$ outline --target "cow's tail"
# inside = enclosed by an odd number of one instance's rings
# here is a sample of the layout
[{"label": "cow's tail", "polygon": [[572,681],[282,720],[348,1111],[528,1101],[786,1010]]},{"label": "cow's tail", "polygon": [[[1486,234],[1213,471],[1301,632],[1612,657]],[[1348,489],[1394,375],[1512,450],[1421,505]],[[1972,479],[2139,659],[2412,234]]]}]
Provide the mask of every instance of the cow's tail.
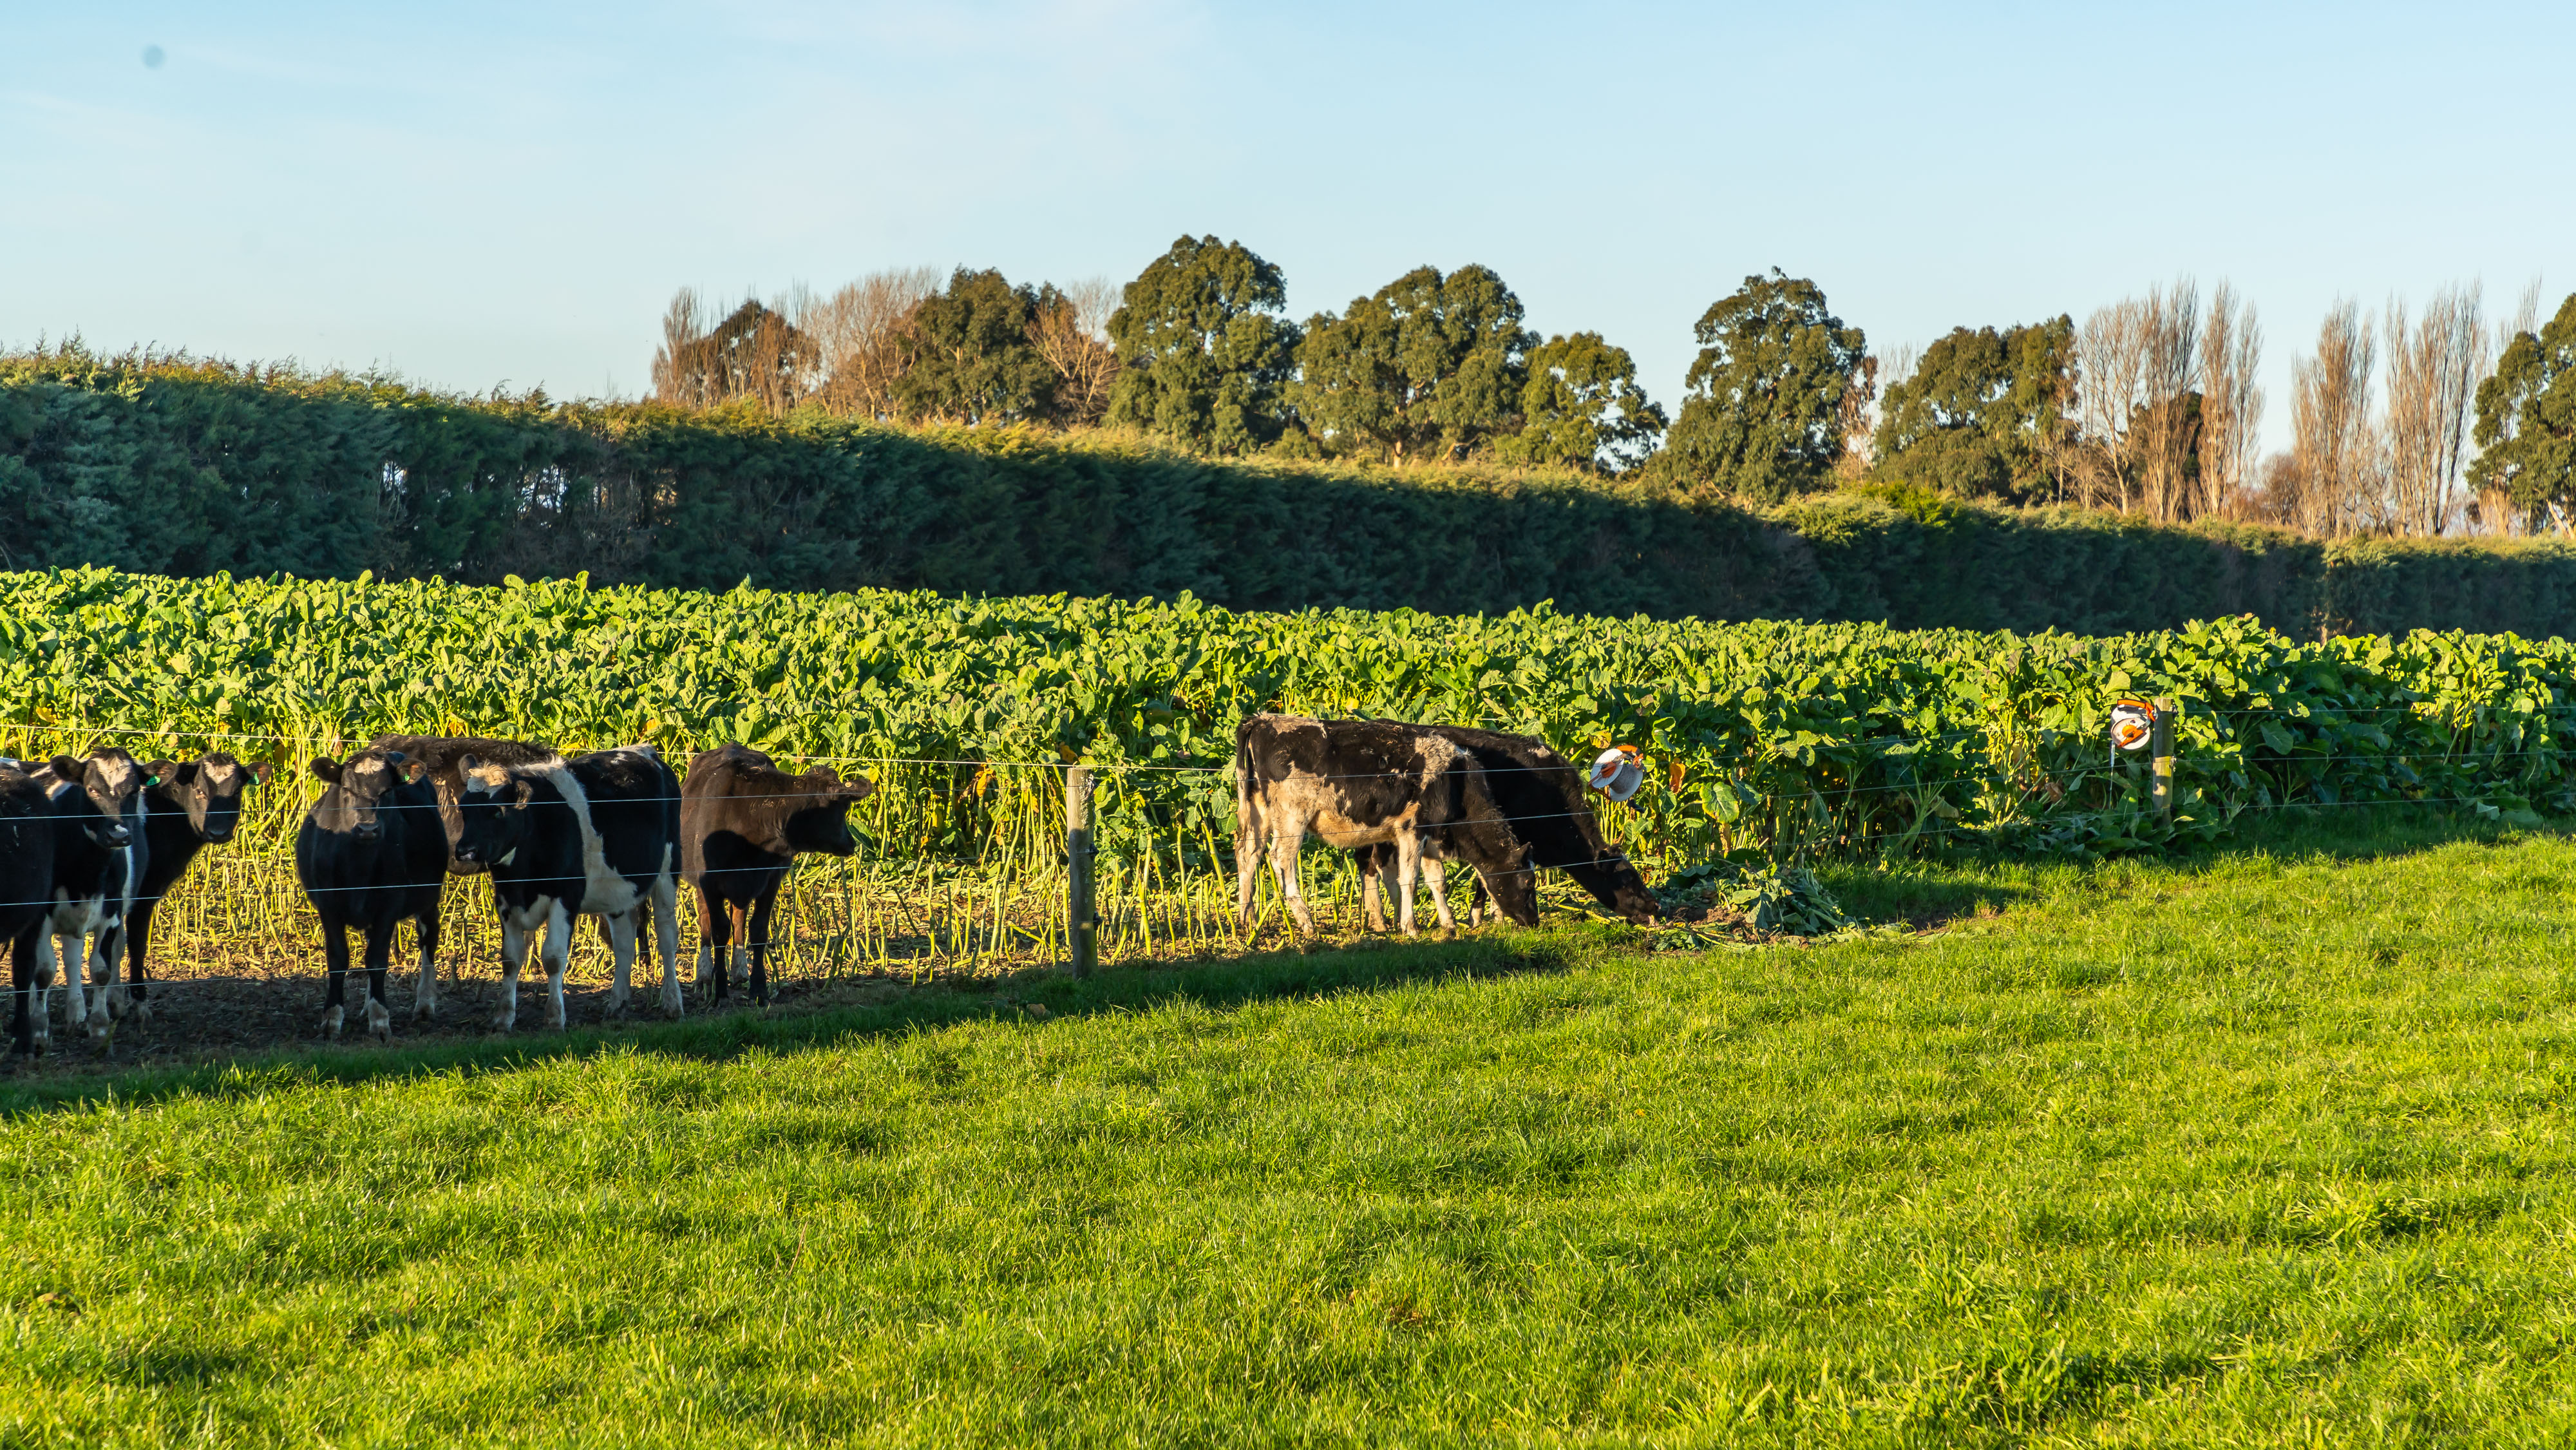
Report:
[{"label": "cow's tail", "polygon": [[1250,741],[1257,717],[1247,717],[1238,727],[1235,750],[1231,766],[1236,802],[1237,833],[1247,833],[1255,830],[1256,805],[1253,796],[1253,773],[1250,755]]}]

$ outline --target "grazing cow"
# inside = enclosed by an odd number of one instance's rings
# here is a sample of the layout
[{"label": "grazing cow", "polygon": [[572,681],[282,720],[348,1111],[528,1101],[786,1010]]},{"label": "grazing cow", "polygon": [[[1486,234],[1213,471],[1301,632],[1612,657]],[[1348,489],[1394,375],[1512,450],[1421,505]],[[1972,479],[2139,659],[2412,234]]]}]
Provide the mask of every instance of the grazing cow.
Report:
[{"label": "grazing cow", "polygon": [[210,752],[197,760],[184,762],[152,761],[146,768],[155,783],[145,791],[145,863],[126,926],[127,983],[111,992],[110,1008],[148,1023],[151,1016],[146,965],[151,919],[157,903],[177,884],[203,846],[229,842],[237,829],[244,790],[270,780],[273,769],[265,762],[242,763],[226,752]]},{"label": "grazing cow", "polygon": [[[1452,851],[1476,867],[1512,920],[1535,925],[1536,895],[1522,863],[1524,852],[1494,804],[1477,757],[1429,728],[1391,721],[1326,721],[1263,713],[1246,719],[1238,729],[1236,750],[1238,918],[1249,929],[1258,864],[1266,841],[1271,864],[1301,934],[1313,933],[1313,921],[1297,883],[1297,854],[1307,831],[1344,850],[1386,844],[1396,850],[1401,930],[1414,934],[1412,888],[1424,837],[1438,832]],[[1434,888],[1441,924],[1455,925],[1442,890]]]},{"label": "grazing cow", "polygon": [[[1529,869],[1564,869],[1596,900],[1635,925],[1652,925],[1661,907],[1626,855],[1606,845],[1585,790],[1586,771],[1536,738],[1465,727],[1425,726],[1474,755],[1484,772],[1490,794],[1515,835],[1528,850]],[[1381,926],[1376,900],[1378,883],[1388,881],[1395,863],[1390,849],[1372,846],[1360,859],[1371,928]],[[1445,838],[1424,837],[1425,874],[1437,882],[1438,861],[1456,856]]]},{"label": "grazing cow", "polygon": [[310,768],[328,787],[310,809],[295,838],[297,877],[321,920],[329,979],[323,1030],[335,1039],[342,1031],[349,956],[345,933],[352,928],[363,933],[369,988],[366,1016],[370,1033],[389,1039],[392,1019],[385,985],[397,925],[406,918],[414,921],[424,964],[435,958],[446,852],[443,835],[432,822],[436,794],[420,779],[426,769],[400,752],[367,748],[341,761],[322,756]]},{"label": "grazing cow", "polygon": [[675,955],[680,782],[650,744],[619,749],[516,765],[487,763],[470,754],[459,757],[461,830],[454,850],[459,859],[488,868],[503,931],[504,1003],[493,1024],[504,1032],[514,1028],[518,987],[533,932],[544,928],[543,961],[550,989],[549,1027],[567,1026],[563,985],[575,914],[603,917],[616,960],[610,1015],[626,1011],[639,930],[650,928],[663,968],[661,1007],[671,1017],[683,1012]]},{"label": "grazing cow", "polygon": [[846,819],[847,808],[872,794],[874,783],[862,777],[846,783],[824,766],[793,776],[777,769],[768,755],[735,743],[693,756],[682,790],[682,873],[700,893],[701,947],[695,979],[703,993],[712,972],[715,1001],[723,1001],[728,983],[728,955],[748,948],[750,990],[757,1005],[767,1006],[769,930],[777,892],[799,852],[849,856],[858,845]]},{"label": "grazing cow", "polygon": [[479,737],[446,737],[382,734],[370,741],[370,748],[401,751],[408,759],[424,762],[428,768],[428,777],[437,794],[438,810],[450,849],[449,873],[460,877],[481,874],[487,869],[485,862],[466,860],[453,854],[463,826],[459,802],[464,786],[462,760],[470,755],[482,766],[532,766],[557,761],[557,753],[549,746],[524,741]]},{"label": "grazing cow", "polygon": [[48,1008],[37,980],[38,952],[50,920],[59,832],[56,807],[46,786],[13,760],[0,760],[0,939],[9,945],[12,981],[12,1047],[17,1056],[31,1055],[48,1043]]},{"label": "grazing cow", "polygon": [[125,926],[148,862],[147,789],[154,777],[125,750],[109,747],[94,751],[86,761],[58,755],[35,775],[55,804],[58,831],[49,930],[39,945],[36,969],[41,1003],[49,999],[58,957],[67,988],[66,1028],[85,1026],[92,1040],[104,1039],[114,1026],[110,997],[125,950]]}]

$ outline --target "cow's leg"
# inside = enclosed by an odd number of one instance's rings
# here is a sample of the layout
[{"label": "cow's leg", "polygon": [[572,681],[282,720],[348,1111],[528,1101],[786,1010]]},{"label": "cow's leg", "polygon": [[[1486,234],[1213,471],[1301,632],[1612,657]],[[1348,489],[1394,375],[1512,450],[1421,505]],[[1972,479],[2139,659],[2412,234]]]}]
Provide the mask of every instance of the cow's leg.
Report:
[{"label": "cow's leg", "polygon": [[427,1021],[434,1018],[438,1003],[437,953],[440,943],[437,906],[434,900],[414,918],[418,959],[413,1016],[416,1021]]},{"label": "cow's leg", "polygon": [[368,997],[365,1012],[368,1033],[381,1041],[390,1041],[392,1016],[387,998],[387,979],[395,941],[401,921],[401,917],[389,914],[368,928],[365,944]]},{"label": "cow's leg", "polygon": [[1422,863],[1419,837],[1412,830],[1400,828],[1396,831],[1394,842],[1396,860],[1398,903],[1397,917],[1400,931],[1409,938],[1418,934],[1415,922],[1415,882]]},{"label": "cow's leg", "polygon": [[679,937],[676,910],[678,880],[666,860],[666,868],[657,878],[653,887],[653,931],[662,973],[661,1008],[667,1017],[677,1018],[683,1015],[683,996],[676,962]]},{"label": "cow's leg", "polygon": [[1300,936],[1311,936],[1314,932],[1313,916],[1303,899],[1297,880],[1297,866],[1305,822],[1293,816],[1275,824],[1271,840],[1271,864]]},{"label": "cow's leg", "polygon": [[493,1019],[493,1026],[504,1033],[514,1029],[519,984],[531,943],[530,934],[519,913],[505,907],[502,914],[502,980],[501,1007]]},{"label": "cow's leg", "polygon": [[1385,893],[1381,886],[1381,862],[1377,846],[1363,848],[1358,857],[1365,927],[1371,933],[1384,932],[1386,923],[1382,903]]},{"label": "cow's leg", "polygon": [[622,1017],[626,1012],[631,994],[631,971],[636,954],[638,925],[645,903],[639,902],[626,913],[601,918],[608,937],[614,962],[612,988],[607,1010],[609,1017]]},{"label": "cow's leg", "polygon": [[31,1019],[31,1005],[35,998],[35,982],[37,943],[42,931],[41,925],[21,935],[12,942],[10,952],[11,982],[11,1031],[13,1052],[20,1056],[31,1056],[36,1049]]},{"label": "cow's leg", "polygon": [[1261,847],[1264,823],[1257,805],[1247,800],[1239,807],[1235,849],[1238,872],[1238,919],[1240,929],[1249,932],[1253,922],[1253,902],[1262,853]]},{"label": "cow's leg", "polygon": [[137,902],[129,914],[126,946],[128,1011],[139,1024],[149,1024],[152,1014],[148,993],[146,965],[151,919],[158,899],[145,899]]},{"label": "cow's leg", "polygon": [[30,1021],[30,1005],[33,995],[35,946],[29,935],[22,934],[11,943],[10,956],[11,980],[11,1032],[13,1054],[23,1057],[32,1055],[33,1045]]},{"label": "cow's leg", "polygon": [[[51,1039],[53,991],[58,977],[64,973],[60,963],[63,938],[50,918],[41,925],[42,937],[35,973],[35,1004],[36,1008],[35,1041],[40,1052],[49,1048]],[[76,936],[71,961],[77,965],[84,946]]]},{"label": "cow's leg", "polygon": [[1422,861],[1422,871],[1434,904],[1439,924],[1444,931],[1455,931],[1457,923],[1448,899],[1445,866],[1441,860],[1426,853]]},{"label": "cow's leg", "polygon": [[553,900],[544,943],[544,964],[548,979],[549,1001],[547,1027],[562,1031],[569,1023],[564,991],[569,953],[575,922],[567,903],[560,898]]},{"label": "cow's leg", "polygon": [[713,888],[702,883],[700,887],[700,948],[696,971],[696,985],[702,996],[720,1004],[727,995],[727,964],[732,919],[730,909],[716,894]]},{"label": "cow's leg", "polygon": [[327,1038],[336,1040],[342,1031],[344,1021],[345,981],[348,968],[348,949],[344,934],[344,922],[333,915],[324,919],[322,924],[328,979],[325,1011],[321,1025]]},{"label": "cow's leg", "polygon": [[729,970],[731,985],[737,988],[747,988],[751,980],[752,934],[749,923],[753,910],[752,904],[745,903],[731,906],[733,948],[729,954]]},{"label": "cow's leg", "polygon": [[751,904],[747,929],[750,990],[755,1004],[764,1010],[769,1004],[767,962],[770,946],[770,927],[780,880],[773,876],[769,887]]},{"label": "cow's leg", "polygon": [[118,967],[125,950],[124,922],[121,915],[102,926],[90,943],[89,974],[85,1020],[92,1041],[103,1041],[110,1035],[116,1016],[121,1014]]}]

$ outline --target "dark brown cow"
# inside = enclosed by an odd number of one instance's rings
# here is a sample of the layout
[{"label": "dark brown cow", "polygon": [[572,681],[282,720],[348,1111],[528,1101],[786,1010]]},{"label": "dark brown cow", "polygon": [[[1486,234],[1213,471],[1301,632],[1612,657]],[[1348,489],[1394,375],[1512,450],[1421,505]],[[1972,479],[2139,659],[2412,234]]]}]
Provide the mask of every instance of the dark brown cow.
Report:
[{"label": "dark brown cow", "polygon": [[758,1004],[767,1005],[769,930],[777,892],[796,855],[807,851],[847,856],[858,846],[846,819],[847,808],[873,793],[874,783],[862,777],[846,782],[825,766],[789,776],[764,754],[734,742],[693,757],[681,791],[681,872],[700,894],[702,944],[696,979],[703,993],[712,975],[714,1000],[724,999],[730,974],[727,960],[737,942],[749,949],[751,993]]},{"label": "dark brown cow", "polygon": [[[1388,721],[1325,721],[1304,717],[1263,714],[1247,718],[1238,729],[1236,750],[1238,921],[1249,930],[1257,870],[1265,850],[1300,933],[1312,934],[1314,922],[1297,883],[1296,858],[1307,832],[1345,851],[1384,844],[1394,848],[1400,885],[1398,916],[1402,930],[1414,933],[1411,883],[1420,866],[1422,838],[1437,832],[1450,850],[1477,868],[1507,916],[1527,926],[1536,924],[1536,897],[1522,859],[1524,852],[1497,809],[1476,756],[1427,727]],[[1441,925],[1455,925],[1443,892],[1434,888]]]},{"label": "dark brown cow", "polygon": [[454,851],[463,831],[459,800],[465,783],[460,762],[470,755],[484,766],[520,767],[545,765],[559,761],[558,753],[549,746],[524,741],[479,737],[438,737],[382,733],[370,742],[368,749],[401,752],[407,759],[424,763],[436,795],[438,812],[450,849],[447,871],[454,876],[480,875],[489,870],[490,862],[462,860]]}]

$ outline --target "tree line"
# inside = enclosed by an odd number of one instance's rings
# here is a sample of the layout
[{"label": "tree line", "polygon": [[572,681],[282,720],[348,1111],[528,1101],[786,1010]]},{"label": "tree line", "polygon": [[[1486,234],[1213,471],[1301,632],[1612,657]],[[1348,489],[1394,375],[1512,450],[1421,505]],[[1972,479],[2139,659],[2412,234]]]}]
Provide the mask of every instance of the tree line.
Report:
[{"label": "tree line", "polygon": [[1526,326],[1523,303],[1489,267],[1418,268],[1338,310],[1292,319],[1281,269],[1237,242],[1183,236],[1127,284],[1013,284],[996,269],[884,270],[825,295],[803,289],[722,309],[689,288],[673,298],[652,372],[656,399],[687,407],[744,405],[914,423],[1101,425],[1137,430],[1209,455],[1354,459],[1399,465],[1476,460],[1594,472],[1649,491],[1772,502],[1839,485],[2026,504],[2063,502],[2174,523],[2205,518],[2282,522],[2324,536],[2567,531],[2576,525],[2576,381],[2576,295],[2543,326],[2536,283],[2509,319],[2489,322],[2477,286],[2443,290],[2418,314],[2394,298],[2376,318],[2344,300],[2323,319],[2313,351],[2294,362],[2292,447],[2261,456],[2263,331],[2254,305],[2222,282],[2206,299],[2188,277],[2093,311],[2007,326],[1959,327],[1925,347],[1871,352],[1864,331],[1837,318],[1818,284],[1772,268],[1703,311],[1677,416],[1646,396],[1629,353],[1589,330],[1543,337]]}]

